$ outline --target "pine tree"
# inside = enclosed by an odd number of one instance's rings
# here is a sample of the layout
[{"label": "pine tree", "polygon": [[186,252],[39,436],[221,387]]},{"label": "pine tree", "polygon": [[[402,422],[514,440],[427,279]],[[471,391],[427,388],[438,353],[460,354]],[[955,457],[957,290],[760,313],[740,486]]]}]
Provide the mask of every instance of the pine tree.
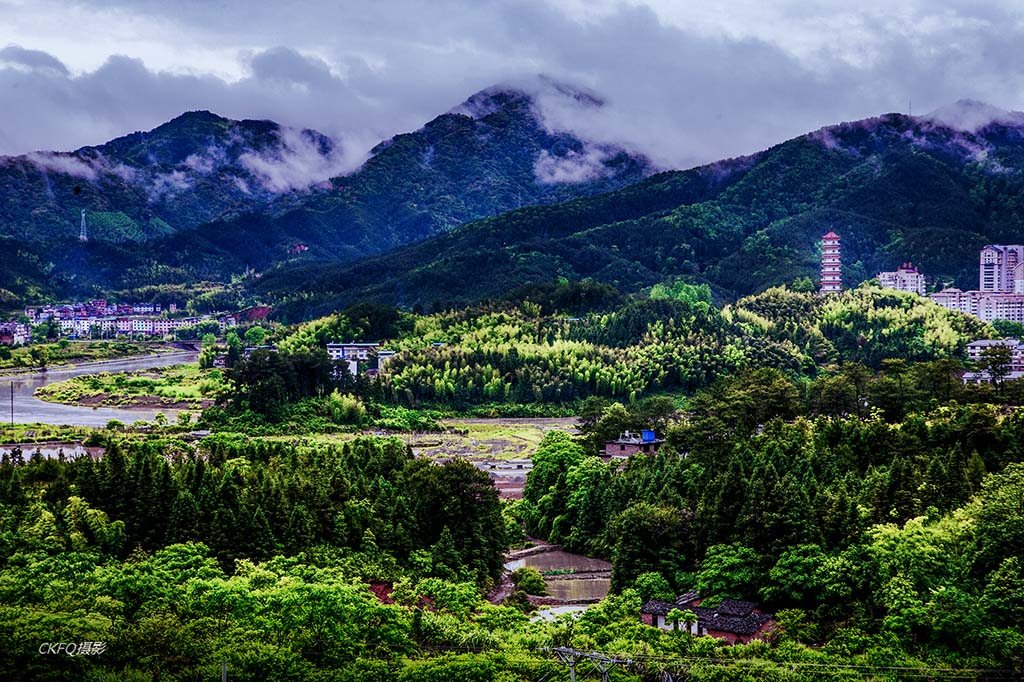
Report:
[{"label": "pine tree", "polygon": [[454,581],[457,577],[458,571],[462,564],[462,559],[455,545],[451,530],[445,525],[438,540],[431,548],[431,555],[433,576]]},{"label": "pine tree", "polygon": [[202,538],[199,507],[191,492],[187,490],[181,490],[176,497],[171,508],[168,533],[170,541],[176,543],[183,543],[197,541]]}]

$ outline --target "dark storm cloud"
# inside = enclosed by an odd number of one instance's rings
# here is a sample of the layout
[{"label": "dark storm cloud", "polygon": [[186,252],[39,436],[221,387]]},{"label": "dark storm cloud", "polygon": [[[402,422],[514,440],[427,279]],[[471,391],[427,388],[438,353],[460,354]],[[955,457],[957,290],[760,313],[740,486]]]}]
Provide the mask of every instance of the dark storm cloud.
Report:
[{"label": "dark storm cloud", "polygon": [[[15,153],[38,148],[69,148],[156,125],[187,109],[208,109],[229,117],[270,118],[292,126],[312,127],[345,140],[349,163],[380,139],[415,128],[484,87],[507,81],[536,92],[549,127],[573,130],[593,141],[626,144],[651,156],[662,166],[682,166],[750,152],[830,123],[907,109],[912,98],[917,113],[966,97],[1019,108],[1024,77],[1015,63],[1024,24],[1015,5],[977,7],[958,0],[865,8],[834,10],[825,3],[790,3],[762,22],[763,5],[737,0],[736,17],[711,25],[667,20],[673,6],[612,5],[594,13],[572,13],[541,0],[519,2],[331,3],[306,0],[282,4],[223,1],[169,3],[141,1],[115,3],[120,11],[179,23],[181,44],[211,49],[234,45],[245,75],[236,79],[150,68],[137,59],[115,55],[96,70],[70,74],[57,58],[23,44],[0,58],[0,94],[17,99],[18,107],[3,107],[0,152]],[[536,73],[589,88],[608,103],[603,108],[582,108],[535,77]]]}]

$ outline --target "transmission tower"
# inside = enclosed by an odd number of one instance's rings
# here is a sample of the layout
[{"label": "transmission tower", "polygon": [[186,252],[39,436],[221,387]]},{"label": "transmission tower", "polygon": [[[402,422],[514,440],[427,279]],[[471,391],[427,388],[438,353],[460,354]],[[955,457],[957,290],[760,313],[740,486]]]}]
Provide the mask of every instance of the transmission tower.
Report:
[{"label": "transmission tower", "polygon": [[80,240],[82,242],[87,242],[88,240],[86,218],[86,210],[82,208],[81,213]]}]

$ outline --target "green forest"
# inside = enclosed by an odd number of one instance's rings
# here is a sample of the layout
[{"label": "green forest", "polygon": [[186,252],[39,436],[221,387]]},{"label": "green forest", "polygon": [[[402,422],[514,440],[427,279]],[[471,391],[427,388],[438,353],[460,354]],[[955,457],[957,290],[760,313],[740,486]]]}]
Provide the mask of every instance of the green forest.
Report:
[{"label": "green forest", "polygon": [[[564,679],[567,674],[545,650],[560,645],[643,661],[643,668],[616,672],[618,680],[650,680],[681,665],[694,680],[759,679],[1013,679],[1024,653],[1024,544],[1024,420],[993,405],[940,402],[891,420],[881,415],[814,416],[805,413],[797,388],[776,369],[757,374],[723,380],[697,393],[689,417],[667,422],[668,445],[655,456],[635,456],[623,467],[595,458],[592,439],[636,416],[619,405],[607,405],[581,420],[580,437],[553,432],[538,447],[522,501],[500,502],[490,477],[461,460],[440,465],[411,455],[397,438],[361,438],[342,446],[304,445],[222,433],[195,445],[168,435],[129,440],[108,432],[104,458],[46,458],[17,451],[0,462],[0,630],[5,638],[0,673],[5,679],[210,680],[226,662],[231,680],[507,680]],[[612,595],[579,616],[531,622],[525,595],[515,591],[499,606],[481,599],[500,575],[504,548],[522,543],[524,531],[613,562]],[[768,641],[735,646],[639,623],[640,604],[690,589],[712,596],[760,600],[779,620]],[[104,642],[100,655],[39,655],[40,642]]]},{"label": "green forest", "polygon": [[[431,314],[415,314],[376,304],[360,304],[340,313],[280,331],[274,352],[258,352],[230,367],[221,405],[206,413],[206,421],[219,430],[239,419],[254,427],[276,424],[281,433],[374,423],[414,429],[438,414],[468,412],[481,415],[579,414],[587,399],[600,398],[632,405],[656,395],[682,403],[696,390],[742,371],[773,368],[797,383],[801,391],[819,396],[817,411],[838,415],[853,411],[864,390],[848,398],[841,388],[852,375],[872,376],[897,362],[932,367],[945,396],[963,391],[951,387],[969,341],[998,335],[994,329],[974,318],[946,310],[918,296],[866,286],[827,299],[781,286],[717,309],[708,287],[679,283],[654,287],[647,297],[622,297],[609,287],[565,283],[518,292],[513,299]],[[336,372],[324,349],[328,341],[380,342],[381,347],[397,351],[377,377]],[[974,388],[971,400],[1017,401],[1019,393],[1009,389],[992,398],[991,389]],[[881,390],[876,400],[887,410],[888,394]]]},{"label": "green forest", "polygon": [[[778,144],[762,152],[686,170],[661,173],[613,192],[548,206],[525,207],[462,226],[446,234],[353,263],[290,263],[271,269],[252,287],[254,292],[274,300],[292,320],[317,317],[352,304],[370,300],[407,307],[464,305],[485,298],[499,298],[517,288],[560,277],[577,282],[589,278],[631,294],[674,278],[710,285],[718,303],[802,278],[816,278],[820,264],[820,236],[831,229],[841,235],[844,284],[853,287],[909,260],[918,265],[936,290],[953,284],[965,290],[977,285],[978,252],[987,243],[1016,243],[1024,214],[1019,200],[1024,186],[1020,135],[997,125],[971,134],[930,125],[905,115],[892,115],[837,125]],[[965,151],[970,144],[988,150],[982,158]]]},{"label": "green forest", "polygon": [[[259,331],[276,348],[243,355],[240,334],[204,341],[202,359],[227,352],[218,403],[203,412],[196,432],[188,421],[92,430],[86,441],[104,455],[50,456],[17,447],[0,460],[0,631],[8,644],[0,653],[0,678],[53,680],[213,680],[226,664],[230,680],[527,681],[569,679],[551,649],[564,646],[622,661],[611,679],[653,682],[670,673],[694,680],[1017,679],[1024,657],[1024,425],[1021,381],[962,385],[966,343],[998,330],[919,297],[865,285],[837,296],[817,297],[798,282],[716,307],[711,287],[675,281],[653,287],[643,296],[624,296],[608,285],[557,281],[513,291],[506,299],[427,314],[366,303],[296,326]],[[364,432],[440,432],[440,416],[574,414],[576,432],[552,430],[533,448],[521,498],[502,499],[492,477],[460,457],[416,457],[402,438]],[[611,562],[610,595],[581,613],[536,618],[547,577],[530,568],[505,576],[505,553],[543,541]],[[695,589],[712,604],[725,598],[755,601],[776,618],[765,639],[736,645],[641,623],[641,606]],[[338,340],[373,342],[396,352],[374,377],[367,361],[355,377],[328,359],[324,346]],[[661,451],[608,462],[600,457],[606,440],[647,427],[665,439]],[[87,643],[81,655],[39,652],[49,642]]]}]

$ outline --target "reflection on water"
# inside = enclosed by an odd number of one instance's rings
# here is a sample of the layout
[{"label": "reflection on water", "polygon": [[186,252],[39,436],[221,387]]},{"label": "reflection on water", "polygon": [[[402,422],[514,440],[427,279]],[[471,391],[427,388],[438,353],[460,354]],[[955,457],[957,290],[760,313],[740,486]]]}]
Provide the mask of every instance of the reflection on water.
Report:
[{"label": "reflection on water", "polygon": [[548,621],[553,621],[556,617],[566,614],[572,614],[576,617],[587,610],[588,605],[578,605],[576,606],[564,606],[546,607],[542,608],[538,611],[530,618],[531,622]]},{"label": "reflection on water", "polygon": [[546,586],[550,596],[565,600],[601,600],[608,594],[610,587],[610,578],[586,578],[584,579],[574,579],[546,580]]},{"label": "reflection on water", "polygon": [[542,572],[563,570],[584,571],[590,571],[611,570],[611,564],[605,561],[574,554],[559,550],[530,556],[508,562],[506,566],[510,571],[525,566],[533,567]]},{"label": "reflection on water", "polygon": [[[67,459],[73,459],[83,455],[90,454],[89,450],[79,444],[70,443],[57,446],[47,445],[38,446],[30,444],[21,444],[22,456],[27,460],[38,450],[43,457],[50,458],[58,458],[62,450],[64,455]],[[8,445],[0,446],[0,454],[10,454],[14,446]],[[94,451],[99,451],[101,448],[93,448]]]},{"label": "reflection on water", "polygon": [[[534,568],[543,573],[564,572],[563,576],[546,576],[545,583],[550,596],[564,600],[587,600],[598,601],[607,596],[610,588],[610,577],[593,577],[594,572],[610,572],[612,565],[606,561],[558,550],[528,556],[507,562],[505,568],[512,571],[525,566]],[[575,578],[575,573],[585,574]]]}]

